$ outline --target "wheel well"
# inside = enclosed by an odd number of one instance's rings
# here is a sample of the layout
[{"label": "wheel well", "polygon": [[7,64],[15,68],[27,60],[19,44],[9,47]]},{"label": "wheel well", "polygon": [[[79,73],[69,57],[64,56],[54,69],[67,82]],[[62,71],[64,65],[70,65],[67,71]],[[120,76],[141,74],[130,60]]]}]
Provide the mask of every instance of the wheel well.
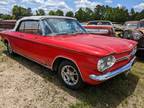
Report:
[{"label": "wheel well", "polygon": [[8,40],[5,39],[4,42],[4,44],[8,44]]},{"label": "wheel well", "polygon": [[64,61],[69,61],[73,63],[75,65],[76,65],[72,60],[65,58],[61,57],[57,57],[59,58],[56,58],[53,64],[52,69],[53,71],[57,72],[58,70],[59,65]]}]

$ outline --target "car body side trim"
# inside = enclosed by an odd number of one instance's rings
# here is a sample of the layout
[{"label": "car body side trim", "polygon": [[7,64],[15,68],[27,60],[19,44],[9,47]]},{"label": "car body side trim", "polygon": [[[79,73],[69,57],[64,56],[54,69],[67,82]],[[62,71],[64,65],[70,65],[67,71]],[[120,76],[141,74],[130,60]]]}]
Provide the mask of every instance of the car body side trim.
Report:
[{"label": "car body side trim", "polygon": [[47,68],[51,70],[53,69],[49,66],[41,63],[31,58],[24,55],[13,50],[13,52],[21,56],[34,62]]}]

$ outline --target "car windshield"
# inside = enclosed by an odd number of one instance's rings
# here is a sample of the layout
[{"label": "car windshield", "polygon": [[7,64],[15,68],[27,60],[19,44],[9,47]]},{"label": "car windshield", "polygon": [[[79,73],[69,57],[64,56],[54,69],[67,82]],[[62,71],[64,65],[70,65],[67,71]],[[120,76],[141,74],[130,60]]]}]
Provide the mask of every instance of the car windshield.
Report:
[{"label": "car windshield", "polygon": [[131,24],[127,24],[127,28],[134,29],[138,28],[137,27],[137,24],[135,23]]},{"label": "car windshield", "polygon": [[140,23],[140,28],[144,28],[144,21],[143,21],[141,22]]},{"label": "car windshield", "polygon": [[[45,27],[43,28],[50,28],[52,32],[51,34],[59,35],[64,34],[73,34],[82,33],[86,33],[86,31],[80,24],[77,20],[71,19],[57,18],[47,18],[49,19],[44,19],[44,25]],[[49,35],[51,33],[47,32],[46,31],[45,35]]]},{"label": "car windshield", "polygon": [[103,21],[93,21],[88,24],[89,25],[113,25],[109,22]]}]

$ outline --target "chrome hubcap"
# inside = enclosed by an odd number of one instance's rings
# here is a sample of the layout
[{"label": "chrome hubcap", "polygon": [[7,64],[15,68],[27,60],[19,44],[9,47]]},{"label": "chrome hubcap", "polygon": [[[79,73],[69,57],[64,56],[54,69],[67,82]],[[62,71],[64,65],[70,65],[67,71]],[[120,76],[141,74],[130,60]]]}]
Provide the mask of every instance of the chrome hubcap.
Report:
[{"label": "chrome hubcap", "polygon": [[71,86],[76,85],[78,83],[79,77],[77,70],[72,66],[70,65],[65,65],[67,66],[63,66],[61,70],[61,75],[65,83]]}]

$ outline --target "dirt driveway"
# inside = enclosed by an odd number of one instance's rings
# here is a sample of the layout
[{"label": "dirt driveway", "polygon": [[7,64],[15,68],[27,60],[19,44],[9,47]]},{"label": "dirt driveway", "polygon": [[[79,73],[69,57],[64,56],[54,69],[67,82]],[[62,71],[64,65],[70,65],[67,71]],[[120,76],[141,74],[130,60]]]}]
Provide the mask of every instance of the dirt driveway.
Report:
[{"label": "dirt driveway", "polygon": [[7,54],[1,50],[4,48],[1,48],[0,57],[0,108],[70,108],[68,107],[75,108],[117,108],[144,108],[144,65],[143,61],[141,61],[137,62],[133,69],[133,72],[129,75],[127,79],[125,79],[120,76],[108,81],[99,86],[87,86],[83,89],[78,91],[73,91],[66,88],[62,86],[58,79],[56,75],[52,74],[52,72],[35,63],[28,60],[18,55],[17,55],[10,57],[6,55]]}]

